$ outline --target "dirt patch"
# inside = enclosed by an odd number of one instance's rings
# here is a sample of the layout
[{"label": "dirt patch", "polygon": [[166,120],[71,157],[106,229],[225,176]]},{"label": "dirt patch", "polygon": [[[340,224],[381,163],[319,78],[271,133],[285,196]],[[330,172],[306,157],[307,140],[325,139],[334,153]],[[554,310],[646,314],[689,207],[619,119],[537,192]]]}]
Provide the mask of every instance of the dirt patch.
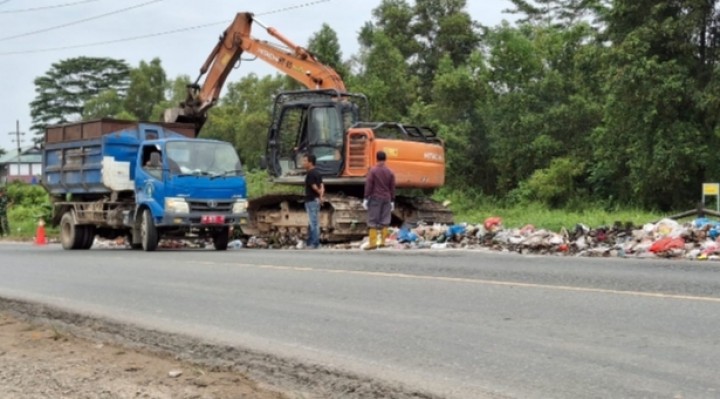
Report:
[{"label": "dirt patch", "polygon": [[[91,317],[40,304],[0,298],[0,399],[47,398],[83,398],[94,399],[127,398],[215,398],[301,399],[318,398],[369,399],[382,398],[407,399],[434,399],[439,397],[402,385],[368,378],[344,371],[296,361],[232,346],[208,343],[192,337],[147,329],[106,319]],[[181,371],[182,375],[171,377],[174,371]]]},{"label": "dirt patch", "polygon": [[34,324],[20,319],[4,310],[0,315],[0,397],[8,399],[23,398],[184,398],[239,398],[282,399],[288,396],[263,388],[240,373],[215,370],[161,356],[144,353],[109,344],[85,340],[46,324]]}]

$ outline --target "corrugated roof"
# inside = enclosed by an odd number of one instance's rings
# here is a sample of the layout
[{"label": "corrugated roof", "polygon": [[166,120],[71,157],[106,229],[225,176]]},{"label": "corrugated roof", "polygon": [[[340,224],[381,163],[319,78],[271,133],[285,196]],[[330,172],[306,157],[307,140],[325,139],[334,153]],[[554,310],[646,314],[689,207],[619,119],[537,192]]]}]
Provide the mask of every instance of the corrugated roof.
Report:
[{"label": "corrugated roof", "polygon": [[39,149],[33,147],[29,147],[21,150],[21,155],[18,157],[17,151],[13,150],[7,151],[6,154],[0,157],[0,164],[17,163],[42,163],[42,154]]}]

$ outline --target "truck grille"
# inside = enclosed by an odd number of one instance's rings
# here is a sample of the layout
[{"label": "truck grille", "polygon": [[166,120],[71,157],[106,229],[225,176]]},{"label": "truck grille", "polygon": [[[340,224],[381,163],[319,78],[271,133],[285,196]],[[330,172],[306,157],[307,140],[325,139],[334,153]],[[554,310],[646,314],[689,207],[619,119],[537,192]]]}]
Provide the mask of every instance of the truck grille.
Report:
[{"label": "truck grille", "polygon": [[200,200],[191,200],[187,202],[189,203],[190,212],[215,213],[231,213],[232,209],[233,201]]}]

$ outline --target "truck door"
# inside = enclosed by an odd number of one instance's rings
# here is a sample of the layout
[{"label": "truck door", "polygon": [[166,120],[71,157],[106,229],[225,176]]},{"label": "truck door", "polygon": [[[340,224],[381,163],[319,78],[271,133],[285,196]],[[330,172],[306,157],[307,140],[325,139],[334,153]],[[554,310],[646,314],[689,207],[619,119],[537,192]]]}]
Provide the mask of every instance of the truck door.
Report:
[{"label": "truck door", "polygon": [[164,203],[164,179],[167,174],[167,170],[163,166],[163,155],[162,148],[156,144],[147,144],[142,147],[138,157],[138,164],[136,168],[136,195],[138,203],[147,203],[153,210],[154,216],[160,216],[159,213]]}]

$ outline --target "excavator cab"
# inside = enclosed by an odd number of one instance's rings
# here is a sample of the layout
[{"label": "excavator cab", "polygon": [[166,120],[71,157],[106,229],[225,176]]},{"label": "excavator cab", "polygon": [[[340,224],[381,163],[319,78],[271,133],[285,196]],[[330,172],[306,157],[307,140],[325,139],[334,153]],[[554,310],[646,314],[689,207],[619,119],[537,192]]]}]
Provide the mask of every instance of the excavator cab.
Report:
[{"label": "excavator cab", "polygon": [[265,163],[271,175],[277,178],[285,178],[291,180],[295,176],[304,176],[305,172],[302,168],[302,158],[307,154],[314,154],[317,160],[316,167],[323,177],[337,177],[342,175],[345,164],[344,157],[347,137],[346,132],[353,125],[363,119],[368,107],[366,98],[362,95],[342,93],[332,90],[319,90],[282,93],[276,97],[273,114],[273,120],[269,131]]}]

